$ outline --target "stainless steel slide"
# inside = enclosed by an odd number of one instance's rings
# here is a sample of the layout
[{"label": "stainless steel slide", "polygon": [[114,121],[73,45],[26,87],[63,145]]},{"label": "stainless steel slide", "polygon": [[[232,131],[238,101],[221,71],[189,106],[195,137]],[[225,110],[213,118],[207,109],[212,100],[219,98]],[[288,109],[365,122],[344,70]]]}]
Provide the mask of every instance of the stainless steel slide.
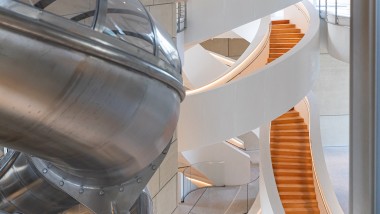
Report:
[{"label": "stainless steel slide", "polygon": [[180,102],[184,99],[179,56],[171,39],[153,19],[138,0],[78,0],[74,1],[58,0],[1,0],[0,5],[0,145],[7,148],[0,164],[0,210],[7,212],[32,213],[59,213],[78,203],[82,203],[96,213],[129,213],[130,209],[161,162],[170,146],[171,139],[178,119]]}]

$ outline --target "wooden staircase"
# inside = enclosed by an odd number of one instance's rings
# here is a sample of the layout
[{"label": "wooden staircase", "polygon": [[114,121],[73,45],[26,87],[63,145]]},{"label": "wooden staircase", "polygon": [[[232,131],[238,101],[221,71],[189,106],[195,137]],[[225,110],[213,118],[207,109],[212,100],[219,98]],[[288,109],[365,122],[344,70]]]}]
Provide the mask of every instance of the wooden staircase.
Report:
[{"label": "wooden staircase", "polygon": [[276,21],[272,21],[272,28],[270,36],[270,46],[269,57],[267,63],[269,63],[281,56],[292,48],[301,40],[304,35],[301,31],[300,29],[296,28],[296,24],[291,24],[289,20],[274,20]]},{"label": "wooden staircase", "polygon": [[315,190],[310,147],[309,130],[303,119],[296,110],[292,109],[271,122],[271,141],[270,145],[271,149],[271,156],[274,174],[278,190],[286,214],[301,213],[320,213],[317,202]]}]

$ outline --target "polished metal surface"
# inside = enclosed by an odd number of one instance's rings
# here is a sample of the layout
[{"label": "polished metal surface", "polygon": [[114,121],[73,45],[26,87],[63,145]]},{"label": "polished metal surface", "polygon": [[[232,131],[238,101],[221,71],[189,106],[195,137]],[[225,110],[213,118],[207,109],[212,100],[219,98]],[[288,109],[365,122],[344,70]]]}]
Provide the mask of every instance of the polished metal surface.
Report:
[{"label": "polished metal surface", "polygon": [[145,188],[142,192],[137,200],[130,210],[130,213],[133,214],[138,214],[142,213],[147,214],[153,214],[153,202],[149,192],[147,188]]},{"label": "polished metal surface", "polygon": [[42,177],[34,168],[33,164],[30,164],[30,159],[24,154],[20,154],[13,165],[0,180],[0,195],[1,201],[0,206],[0,210],[12,213],[16,212],[27,213],[56,213],[64,211],[79,203],[67,194],[59,190]]},{"label": "polished metal surface", "polygon": [[[49,193],[40,195],[37,199],[46,200],[46,206],[56,203],[57,210],[73,204],[73,200],[66,193],[98,213],[108,209],[116,201],[130,200],[120,210],[121,214],[131,206],[154,172],[162,160],[175,128],[179,113],[179,105],[184,96],[178,54],[169,36],[156,24],[137,0],[126,0],[129,4],[120,10],[116,10],[121,1],[113,0],[108,1],[98,0],[94,9],[87,14],[95,16],[93,21],[79,24],[70,19],[57,16],[61,12],[53,6],[58,1],[31,1],[34,7],[15,1],[5,0],[0,3],[0,145],[22,152],[13,165],[0,180],[3,199],[0,205],[6,211],[14,211],[15,207],[25,213],[45,213],[37,210],[24,210],[28,206],[32,206],[35,197],[39,192],[30,190],[47,182],[56,186],[54,191],[44,186]],[[27,170],[24,179],[31,178],[30,183],[17,184],[23,169]],[[128,186],[129,192],[116,194],[122,185]],[[82,190],[94,190],[95,194],[80,194]],[[103,198],[104,203],[98,198],[109,190],[110,194]],[[34,156],[31,163],[25,154]],[[48,209],[40,205],[46,213],[51,213]],[[14,203],[13,197],[22,198]],[[17,167],[19,162],[25,164]],[[125,182],[139,183],[134,185]]]}]

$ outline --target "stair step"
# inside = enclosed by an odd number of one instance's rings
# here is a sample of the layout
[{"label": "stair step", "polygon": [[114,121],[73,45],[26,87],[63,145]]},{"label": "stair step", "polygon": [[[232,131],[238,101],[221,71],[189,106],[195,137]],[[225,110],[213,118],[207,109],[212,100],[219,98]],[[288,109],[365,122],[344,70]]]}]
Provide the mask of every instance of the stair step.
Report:
[{"label": "stair step", "polygon": [[303,38],[304,34],[302,33],[284,33],[280,34],[272,34],[271,33],[270,38],[281,38],[285,39],[290,38]]},{"label": "stair step", "polygon": [[312,199],[298,200],[289,199],[286,199],[282,200],[282,203],[284,206],[285,207],[291,206],[293,204],[307,204],[312,203],[310,204],[317,203],[318,203],[316,199]]},{"label": "stair step", "polygon": [[270,43],[270,48],[293,48],[296,44],[297,43]]},{"label": "stair step", "polygon": [[284,28],[282,29],[272,29],[271,31],[271,35],[275,34],[290,33],[301,33],[301,29],[295,28]]},{"label": "stair step", "polygon": [[274,38],[270,37],[270,44],[275,43],[273,44],[280,43],[282,44],[283,43],[293,44],[295,45],[302,39],[300,38]]},{"label": "stair step", "polygon": [[310,202],[306,203],[299,203],[289,204],[291,203],[287,204],[283,204],[284,208],[311,208],[315,207],[313,208],[318,208],[318,204],[317,202],[313,203]]},{"label": "stair step", "polygon": [[290,111],[289,111],[278,117],[276,119],[282,118],[295,117],[299,116],[299,112],[292,110]]},{"label": "stair step", "polygon": [[280,192],[300,191],[315,191],[314,185],[302,184],[277,184],[277,187]]},{"label": "stair step", "polygon": [[284,54],[282,53],[270,53],[269,56],[269,58],[278,58],[282,56]]},{"label": "stair step", "polygon": [[318,207],[314,207],[310,208],[285,208],[285,213],[288,214],[301,214],[299,213],[309,214],[320,213],[320,211]]},{"label": "stair step", "polygon": [[312,165],[309,163],[299,163],[281,162],[272,162],[273,167],[274,171],[276,169],[291,169],[306,170],[310,170],[312,169]]},{"label": "stair step", "polygon": [[290,22],[290,20],[273,20],[271,21],[272,25],[283,24],[289,24]]},{"label": "stair step", "polygon": [[271,136],[271,142],[294,142],[309,143],[310,139],[309,140],[309,136]]},{"label": "stair step", "polygon": [[292,28],[296,28],[296,25],[294,24],[277,24],[273,25],[272,23],[272,29],[281,29]]},{"label": "stair step", "polygon": [[309,156],[294,156],[286,154],[280,154],[278,155],[271,155],[272,159],[274,157],[278,158],[289,159],[294,159],[301,160],[299,159],[308,161],[310,160],[311,162],[311,157]]},{"label": "stair step", "polygon": [[276,179],[275,180],[277,185],[280,184],[314,184],[313,178],[304,178],[290,177],[282,176],[278,176],[274,178]]},{"label": "stair step", "polygon": [[306,124],[271,124],[271,129],[274,130],[293,130],[302,129],[306,129],[308,128]]},{"label": "stair step", "polygon": [[281,130],[271,131],[271,136],[309,136],[309,131],[306,129],[302,129],[304,130]]},{"label": "stair step", "polygon": [[285,53],[289,51],[291,49],[287,48],[270,48],[270,53]]},{"label": "stair step", "polygon": [[272,156],[272,162],[279,162],[296,163],[310,163],[312,162],[310,158],[306,158],[302,157],[303,158],[292,157],[294,156],[287,158],[286,158],[279,156]]},{"label": "stair step", "polygon": [[284,154],[296,156],[301,157],[310,157],[310,151],[306,151],[303,149],[299,149],[281,148],[275,148],[271,147],[271,155],[280,155]]},{"label": "stair step", "polygon": [[[272,142],[271,145],[271,149],[274,150],[282,149],[286,149],[294,151],[305,150],[307,150],[311,147],[308,144],[304,143],[282,142]],[[295,158],[300,158],[304,159],[305,158],[304,156],[298,157],[296,157],[292,156],[293,160]]]},{"label": "stair step", "polygon": [[271,122],[272,125],[281,124],[297,123],[303,123],[304,121],[304,119],[300,117],[289,117],[287,118],[280,118],[276,119]]},{"label": "stair step", "polygon": [[281,199],[316,199],[316,196],[314,192],[280,192],[279,194]]}]

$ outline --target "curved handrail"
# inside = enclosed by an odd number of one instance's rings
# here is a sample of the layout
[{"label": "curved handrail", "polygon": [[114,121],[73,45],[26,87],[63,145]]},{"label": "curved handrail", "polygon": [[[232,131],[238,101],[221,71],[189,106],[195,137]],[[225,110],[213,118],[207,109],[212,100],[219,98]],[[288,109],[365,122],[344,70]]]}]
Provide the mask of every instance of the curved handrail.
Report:
[{"label": "curved handrail", "polygon": [[[192,189],[188,192],[185,192],[184,187],[184,186],[186,179],[189,179],[189,182],[191,182],[191,177],[190,179],[188,178],[187,177],[185,172],[182,172],[182,188],[181,203],[184,203],[187,196],[193,192],[194,192],[201,189],[215,188],[234,187],[246,187],[246,191],[247,191],[245,200],[246,202],[246,209],[245,213],[248,213],[254,203],[253,201],[251,205],[249,202],[249,185],[250,185],[259,180],[260,178],[260,174],[258,174],[255,178],[251,179],[250,180],[248,183],[240,185],[210,185],[202,187],[196,187]],[[192,166],[190,166],[180,167],[183,168],[186,170],[190,168]],[[202,162],[196,164],[204,163],[208,163],[208,161],[204,162]],[[212,162],[215,163],[223,163],[221,162]],[[259,195],[259,193],[256,198],[256,201]],[[228,210],[227,208],[226,213]],[[195,203],[194,206],[196,205]]]},{"label": "curved handrail", "polygon": [[271,156],[270,143],[270,136],[271,124],[269,123],[260,127],[260,179],[260,196],[261,208],[264,213],[271,213],[280,214],[285,213],[278,191],[275,179],[274,174]]},{"label": "curved handrail", "polygon": [[298,108],[300,113],[305,120],[309,128],[310,146],[313,168],[314,176],[317,186],[317,190],[319,191],[322,201],[327,213],[332,214],[342,214],[344,213],[336,197],[336,195],[331,183],[331,181],[327,169],[322,146],[320,130],[319,121],[319,114],[317,109],[316,109],[318,105],[312,92],[311,92],[295,108]]},{"label": "curved handrail", "polygon": [[[224,161],[204,161],[181,167],[182,171],[182,191],[181,200],[183,203],[187,195],[196,190],[201,188],[213,186],[220,186],[218,187],[225,186],[224,181],[220,181],[216,183],[215,182],[214,178],[215,179],[219,179],[223,178],[224,172]],[[210,169],[214,170],[214,173],[207,173],[208,175],[213,174],[213,175],[214,179],[209,177],[206,178],[203,174],[204,172],[202,171]],[[193,184],[193,182],[203,185],[202,187],[198,187]],[[209,165],[212,167],[206,169],[203,165]],[[197,178],[195,175],[196,173],[198,176]],[[205,179],[202,181],[198,179],[200,179]],[[219,166],[220,167],[215,167],[215,165]],[[203,176],[205,177],[200,177]]]},{"label": "curved handrail", "polygon": [[[258,38],[255,37],[250,46],[246,50],[243,54],[225,73],[225,74],[212,82],[206,85],[196,89],[188,91],[186,91],[186,95],[190,95],[203,92],[222,85],[232,80],[238,76],[242,73],[251,65],[263,54],[265,54],[264,49],[268,48],[269,42],[269,37],[271,29],[270,24],[270,17],[266,17],[261,20],[260,26],[258,32]],[[260,42],[256,43],[255,40],[258,40],[259,38]],[[261,68],[259,65],[255,70]]]}]

